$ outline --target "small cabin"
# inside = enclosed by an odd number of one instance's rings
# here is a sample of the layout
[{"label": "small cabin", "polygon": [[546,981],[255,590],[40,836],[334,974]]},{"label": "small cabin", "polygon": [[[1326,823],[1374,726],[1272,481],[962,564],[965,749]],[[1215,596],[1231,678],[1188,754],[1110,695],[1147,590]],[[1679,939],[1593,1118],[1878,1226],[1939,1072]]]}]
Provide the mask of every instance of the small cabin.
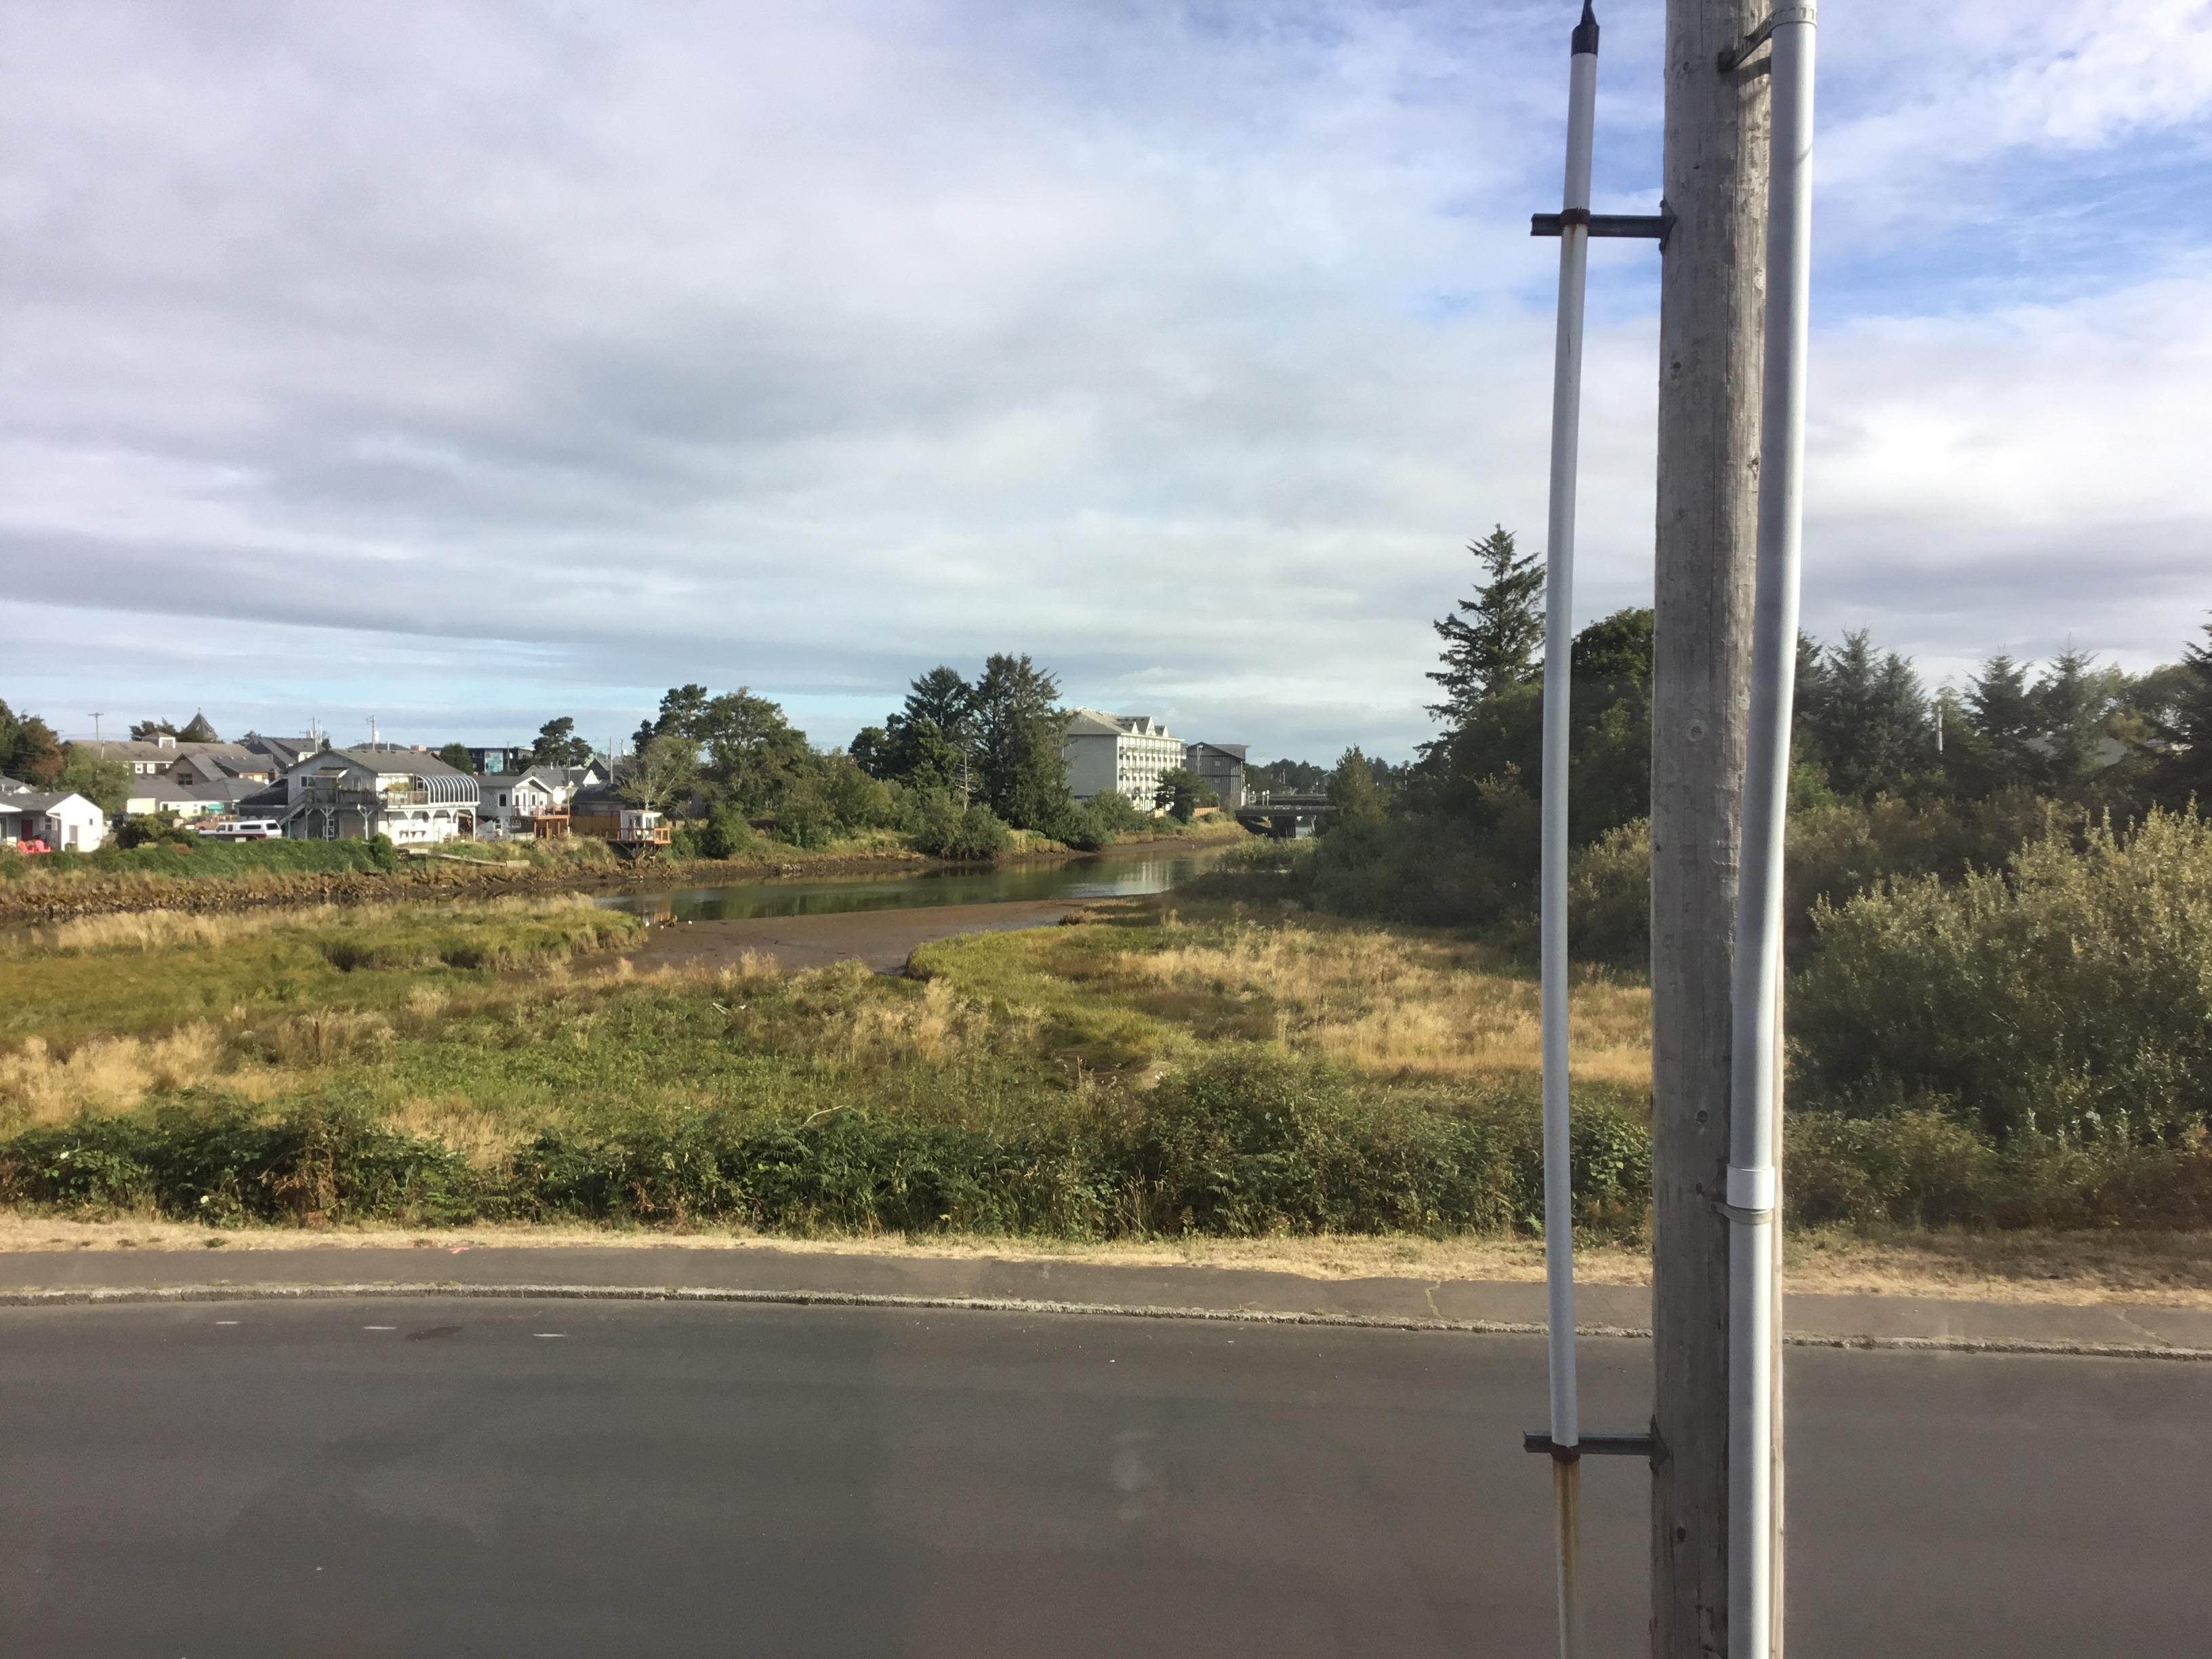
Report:
[{"label": "small cabin", "polygon": [[616,846],[639,849],[668,846],[672,831],[660,812],[623,799],[610,787],[587,787],[579,792],[569,807],[569,826],[574,834],[605,840]]}]

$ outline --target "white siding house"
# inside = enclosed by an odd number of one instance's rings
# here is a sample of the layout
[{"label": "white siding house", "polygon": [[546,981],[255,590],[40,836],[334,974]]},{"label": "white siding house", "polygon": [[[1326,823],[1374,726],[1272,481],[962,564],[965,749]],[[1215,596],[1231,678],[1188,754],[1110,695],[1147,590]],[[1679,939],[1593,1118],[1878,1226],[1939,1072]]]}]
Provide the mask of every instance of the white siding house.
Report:
[{"label": "white siding house", "polygon": [[293,839],[366,839],[382,833],[399,845],[422,845],[473,836],[479,805],[478,779],[450,767],[428,752],[390,744],[327,750],[299,762],[285,771],[286,807],[282,821],[283,835]]},{"label": "white siding house", "polygon": [[1070,791],[1080,801],[1109,791],[1120,793],[1142,810],[1152,811],[1161,776],[1184,765],[1184,745],[1148,715],[1115,715],[1079,708],[1070,718],[1064,741]]},{"label": "white siding house", "polygon": [[539,816],[565,811],[574,790],[559,769],[532,769],[523,771],[486,774],[477,780],[480,791],[479,831],[496,830],[497,834],[530,836]]},{"label": "white siding house", "polygon": [[100,807],[79,794],[28,792],[0,794],[0,844],[38,842],[51,849],[94,850],[102,845],[106,836],[106,817]]}]

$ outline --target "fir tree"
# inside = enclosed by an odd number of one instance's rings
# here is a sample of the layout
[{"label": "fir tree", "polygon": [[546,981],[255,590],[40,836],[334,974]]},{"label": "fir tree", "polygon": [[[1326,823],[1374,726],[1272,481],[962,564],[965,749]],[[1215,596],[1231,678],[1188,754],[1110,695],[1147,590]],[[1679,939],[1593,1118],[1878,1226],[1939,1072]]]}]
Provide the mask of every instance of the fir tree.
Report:
[{"label": "fir tree", "polygon": [[1544,570],[1540,558],[1517,554],[1514,535],[1499,526],[1487,537],[1469,545],[1484,574],[1473,598],[1459,600],[1455,612],[1432,624],[1445,645],[1439,656],[1443,667],[1427,675],[1444,690],[1444,700],[1427,710],[1443,724],[1446,740],[1463,727],[1482,701],[1536,678],[1544,634],[1542,604]]}]

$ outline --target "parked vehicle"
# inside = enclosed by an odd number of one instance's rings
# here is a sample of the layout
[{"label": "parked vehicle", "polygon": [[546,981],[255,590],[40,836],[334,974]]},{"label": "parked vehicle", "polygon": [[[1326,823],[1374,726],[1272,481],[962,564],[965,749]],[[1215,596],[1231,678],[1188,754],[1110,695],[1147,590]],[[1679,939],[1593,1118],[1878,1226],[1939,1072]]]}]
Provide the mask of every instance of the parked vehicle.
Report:
[{"label": "parked vehicle", "polygon": [[236,841],[281,838],[281,825],[275,819],[256,818],[252,819],[218,820],[195,828],[204,839]]}]

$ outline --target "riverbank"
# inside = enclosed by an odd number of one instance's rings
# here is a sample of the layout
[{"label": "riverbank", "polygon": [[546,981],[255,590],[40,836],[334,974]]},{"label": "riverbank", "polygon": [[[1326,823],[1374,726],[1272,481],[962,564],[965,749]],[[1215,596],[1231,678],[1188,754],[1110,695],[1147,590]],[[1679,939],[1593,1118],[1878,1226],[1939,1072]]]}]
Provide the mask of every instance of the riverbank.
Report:
[{"label": "riverbank", "polygon": [[[623,860],[602,843],[578,842],[562,847],[471,845],[470,854],[428,857],[395,854],[389,868],[231,868],[228,858],[204,874],[191,870],[173,853],[145,861],[145,867],[106,869],[83,865],[43,868],[17,855],[0,878],[0,926],[55,921],[81,916],[158,909],[212,915],[263,908],[580,892],[611,893],[672,885],[706,886],[821,876],[893,875],[971,867],[931,856],[880,837],[813,851],[771,842],[729,860]],[[1117,842],[1104,853],[1084,853],[1039,839],[1006,854],[994,864],[1023,866],[1152,852],[1191,852],[1250,838],[1234,823],[1196,827],[1174,836],[1139,836]]]}]

